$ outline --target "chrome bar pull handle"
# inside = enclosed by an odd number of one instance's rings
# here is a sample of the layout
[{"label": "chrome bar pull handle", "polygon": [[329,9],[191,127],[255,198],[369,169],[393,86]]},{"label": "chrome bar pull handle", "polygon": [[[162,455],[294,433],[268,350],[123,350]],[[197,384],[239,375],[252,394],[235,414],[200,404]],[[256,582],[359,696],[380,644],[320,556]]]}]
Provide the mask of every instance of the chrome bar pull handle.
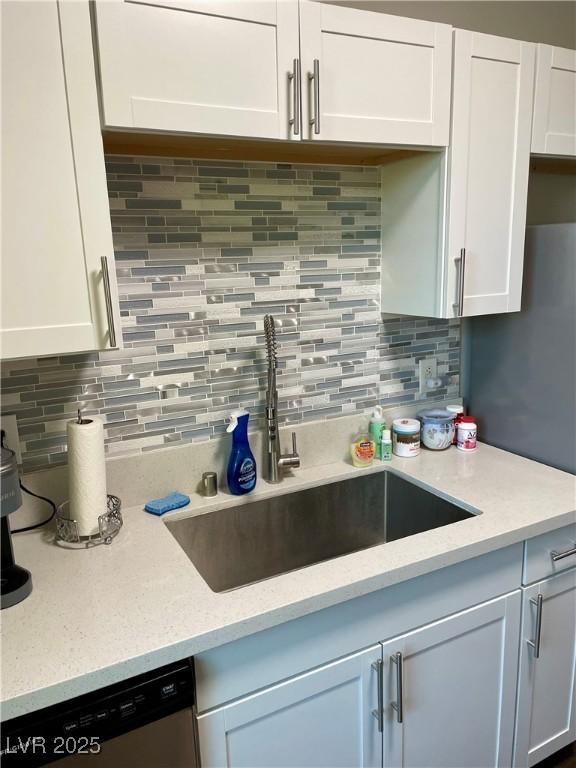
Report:
[{"label": "chrome bar pull handle", "polygon": [[460,315],[462,318],[464,311],[465,281],[466,257],[466,248],[461,248],[461,273],[460,292],[459,301],[460,311]]},{"label": "chrome bar pull handle", "polygon": [[293,71],[288,74],[289,81],[292,82],[293,92],[293,109],[292,116],[289,120],[289,125],[292,127],[294,136],[299,136],[301,132],[301,85],[300,62],[300,58],[295,58],[293,61]]},{"label": "chrome bar pull handle", "polygon": [[313,126],[315,136],[316,135],[320,134],[320,101],[319,60],[314,58],[313,63],[313,72],[308,74],[309,85],[312,80],[313,82],[313,114],[310,120],[310,125]]},{"label": "chrome bar pull handle", "polygon": [[563,552],[553,551],[550,553],[553,561],[556,562],[561,560],[567,557],[576,555],[576,546],[572,548]]},{"label": "chrome bar pull handle", "polygon": [[536,607],[535,632],[534,640],[527,640],[528,645],[533,648],[533,654],[535,659],[540,658],[541,642],[542,618],[543,598],[543,594],[538,594],[536,599],[532,598],[530,599],[530,603]]},{"label": "chrome bar pull handle", "polygon": [[384,713],[383,690],[383,660],[378,660],[372,663],[372,668],[377,674],[377,709],[373,710],[372,715],[378,720],[378,731],[382,734],[384,727]]},{"label": "chrome bar pull handle", "polygon": [[108,260],[106,256],[101,256],[101,264],[103,284],[104,290],[107,319],[109,330],[109,343],[112,348],[117,347],[113,308],[108,265]]},{"label": "chrome bar pull handle", "polygon": [[296,432],[292,432],[292,453],[297,456],[297,439]]},{"label": "chrome bar pull handle", "polygon": [[398,723],[403,723],[403,656],[401,652],[397,652],[390,657],[391,662],[396,665],[396,679],[397,701],[391,703],[391,707],[396,711],[396,719]]},{"label": "chrome bar pull handle", "polygon": [[453,304],[457,309],[458,318],[463,316],[464,300],[464,285],[465,273],[466,253],[466,249],[462,248],[460,251],[460,256],[453,261],[458,265],[457,298],[457,301]]}]

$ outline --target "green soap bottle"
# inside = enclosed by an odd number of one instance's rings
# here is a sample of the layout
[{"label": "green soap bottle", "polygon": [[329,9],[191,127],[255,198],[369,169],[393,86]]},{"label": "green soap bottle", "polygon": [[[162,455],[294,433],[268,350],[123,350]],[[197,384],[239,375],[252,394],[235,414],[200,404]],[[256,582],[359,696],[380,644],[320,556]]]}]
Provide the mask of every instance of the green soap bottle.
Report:
[{"label": "green soap bottle", "polygon": [[386,421],[383,414],[383,408],[378,404],[373,410],[369,425],[369,433],[371,438],[375,444],[376,458],[381,459],[381,447],[382,433],[386,426]]},{"label": "green soap bottle", "polygon": [[382,432],[382,437],[380,445],[381,451],[381,455],[380,457],[382,461],[392,461],[392,444],[391,431],[388,429],[384,429]]}]

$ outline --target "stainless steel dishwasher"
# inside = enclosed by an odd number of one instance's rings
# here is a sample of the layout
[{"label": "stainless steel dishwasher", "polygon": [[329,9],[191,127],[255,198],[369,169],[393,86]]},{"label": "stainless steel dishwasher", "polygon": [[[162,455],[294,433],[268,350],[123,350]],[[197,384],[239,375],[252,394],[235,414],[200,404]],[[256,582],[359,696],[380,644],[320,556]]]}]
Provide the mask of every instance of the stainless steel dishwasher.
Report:
[{"label": "stainless steel dishwasher", "polygon": [[55,705],[3,722],[1,736],[3,768],[19,767],[26,768],[47,765],[71,768],[200,768],[196,722],[193,659],[187,659]]}]

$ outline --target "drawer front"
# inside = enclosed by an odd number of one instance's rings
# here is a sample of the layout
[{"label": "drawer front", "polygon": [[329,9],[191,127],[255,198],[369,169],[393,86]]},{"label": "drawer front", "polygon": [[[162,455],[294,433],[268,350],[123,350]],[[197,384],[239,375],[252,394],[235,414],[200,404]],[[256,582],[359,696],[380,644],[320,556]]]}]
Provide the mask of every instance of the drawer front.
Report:
[{"label": "drawer front", "polygon": [[529,584],[576,566],[576,524],[561,528],[526,541],[524,553],[523,584]]}]

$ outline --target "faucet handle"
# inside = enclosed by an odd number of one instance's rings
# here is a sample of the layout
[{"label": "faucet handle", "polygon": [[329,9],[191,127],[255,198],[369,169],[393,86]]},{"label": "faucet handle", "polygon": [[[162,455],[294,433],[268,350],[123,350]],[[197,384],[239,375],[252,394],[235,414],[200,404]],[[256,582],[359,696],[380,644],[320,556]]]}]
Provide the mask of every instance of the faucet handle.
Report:
[{"label": "faucet handle", "polygon": [[296,468],[300,467],[300,458],[297,452],[296,432],[292,432],[292,453],[281,454],[278,459],[278,466],[281,467],[292,468]]}]

